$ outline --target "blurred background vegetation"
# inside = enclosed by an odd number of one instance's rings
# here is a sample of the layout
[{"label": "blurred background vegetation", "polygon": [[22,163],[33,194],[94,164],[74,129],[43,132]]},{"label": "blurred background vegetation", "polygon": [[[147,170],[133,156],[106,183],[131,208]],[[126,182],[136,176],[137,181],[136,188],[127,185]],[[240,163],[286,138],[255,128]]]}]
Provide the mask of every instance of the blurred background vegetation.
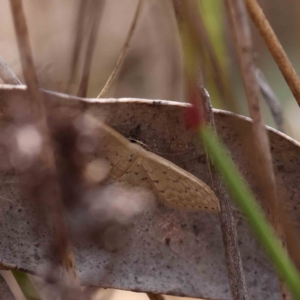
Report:
[{"label": "blurred background vegetation", "polygon": [[[176,22],[168,0],[145,0],[143,5],[139,20],[117,80],[105,95],[105,97],[133,97],[184,101],[184,93],[182,79],[182,51],[179,40]],[[42,86],[48,89],[64,92],[69,76],[76,29],[79,0],[53,0],[49,1],[23,0],[30,31],[35,60]],[[233,110],[244,115],[248,115],[248,110],[225,13],[222,0],[196,0],[198,4],[200,13],[215,55],[215,59],[223,71],[222,76],[228,90],[229,99],[222,99],[218,92],[214,79],[216,75],[210,65],[209,60],[203,62],[203,69],[205,85],[211,96],[214,107]],[[88,97],[96,97],[99,93],[113,69],[127,35],[137,4],[137,0],[110,0],[105,2],[99,13],[100,19],[89,84]],[[259,2],[279,39],[297,71],[300,67],[299,53],[300,39],[298,31],[300,24],[300,3],[296,0],[260,0]],[[252,32],[256,64],[262,71],[283,106],[287,134],[299,140],[300,134],[297,124],[300,114],[292,95],[263,41],[250,21],[252,28]],[[14,30],[8,1],[0,1],[1,12],[0,43],[1,54],[18,76],[22,79],[20,63],[16,43]],[[266,123],[275,126],[269,111],[264,105]],[[79,85],[81,66],[73,86]],[[203,50],[208,51],[207,39],[203,38]],[[88,40],[88,32],[83,43],[83,54]],[[85,59],[82,54],[81,63]]]}]

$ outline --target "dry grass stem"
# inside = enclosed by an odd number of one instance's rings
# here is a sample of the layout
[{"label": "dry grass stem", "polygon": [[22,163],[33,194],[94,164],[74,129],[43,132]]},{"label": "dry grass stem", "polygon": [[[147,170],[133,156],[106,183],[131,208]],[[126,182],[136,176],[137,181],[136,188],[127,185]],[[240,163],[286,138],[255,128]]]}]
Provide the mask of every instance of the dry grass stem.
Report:
[{"label": "dry grass stem", "polygon": [[97,97],[98,98],[102,98],[103,96],[107,91],[108,90],[115,79],[120,69],[126,53],[133,35],[137,24],[138,18],[140,14],[142,4],[142,0],[138,0],[137,8],[136,8],[135,12],[129,31],[123,46],[121,50],[121,52],[115,66],[110,76],[101,91]]},{"label": "dry grass stem", "polygon": [[79,4],[77,19],[75,29],[75,34],[76,32],[71,58],[71,68],[69,78],[66,87],[66,94],[70,94],[71,87],[75,80],[78,70],[78,66],[80,54],[82,46],[82,43],[86,30],[84,22],[86,21],[88,12],[88,6],[89,2],[85,0],[81,0]]},{"label": "dry grass stem", "polygon": [[273,57],[292,92],[299,106],[300,106],[300,79],[288,58],[285,52],[273,30],[266,18],[262,10],[256,0],[246,0],[246,5],[248,12],[261,35],[265,41],[266,44]]},{"label": "dry grass stem", "polygon": [[272,115],[277,127],[277,129],[281,131],[281,132],[285,132],[284,129],[284,124],[283,113],[279,100],[270,86],[267,81],[261,70],[257,69],[256,70],[256,74],[260,89],[262,95],[271,112]]},{"label": "dry grass stem", "polygon": [[95,48],[97,39],[99,24],[101,19],[101,15],[104,2],[102,1],[97,1],[93,0],[91,4],[92,4],[92,8],[89,15],[87,17],[92,19],[91,23],[90,35],[88,41],[86,53],[84,63],[82,76],[77,94],[78,97],[86,97],[87,93],[90,74],[92,63],[93,55]]},{"label": "dry grass stem", "polygon": [[22,83],[20,81],[14,73],[9,67],[3,58],[0,55],[0,77],[6,85],[7,84],[18,85]]},{"label": "dry grass stem", "polygon": [[14,23],[19,51],[20,58],[24,76],[28,91],[31,96],[35,106],[41,111],[43,112],[43,104],[40,98],[39,91],[39,86],[37,77],[32,56],[32,52],[29,39],[28,30],[21,0],[11,0],[10,2]]},{"label": "dry grass stem", "polygon": [[[21,0],[11,0],[10,2],[17,39],[20,56],[25,80],[31,102],[30,108],[33,113],[30,117],[31,122],[35,122],[35,126],[42,135],[43,139],[43,143],[42,148],[36,159],[34,166],[30,170],[32,178],[44,178],[39,187],[31,187],[29,188],[39,189],[40,204],[47,212],[47,216],[54,230],[56,246],[61,259],[62,265],[65,271],[65,278],[70,285],[74,287],[78,286],[78,279],[75,262],[71,245],[68,238],[68,231],[62,215],[63,209],[59,184],[56,179],[57,173],[54,156],[52,151],[48,128],[47,125],[45,109],[42,94],[39,90],[39,85],[37,76],[34,65],[27,26],[23,6]],[[51,196],[46,194],[51,188]],[[24,122],[24,120],[19,121]]]},{"label": "dry grass stem", "polygon": [[[199,57],[203,59],[207,57],[208,64],[212,71],[213,80],[215,84],[218,95],[219,93],[219,98],[224,107],[229,107],[233,111],[238,111],[237,107],[233,99],[232,93],[225,76],[224,71],[221,66],[215,50],[211,41],[206,27],[201,15],[198,11],[197,3],[193,3],[193,9],[189,9],[189,22],[192,24],[191,29],[195,32],[193,32],[193,37],[198,45]],[[181,3],[177,0],[173,0],[173,4],[175,12],[176,19],[178,24],[182,23],[184,17],[183,10],[186,5]],[[203,62],[204,68],[207,63]]]},{"label": "dry grass stem", "polygon": [[[236,223],[233,211],[232,202],[227,189],[222,178],[220,177],[218,173],[214,171],[214,167],[212,164],[213,175],[213,181],[212,183],[215,188],[215,191],[220,202],[221,210],[219,214],[220,222],[222,233],[223,242],[225,250],[225,254],[228,276],[233,299],[245,300],[248,299],[248,295],[244,272],[238,243]],[[202,98],[205,105],[207,117],[210,125],[216,133],[216,129],[213,112],[208,94],[204,89],[200,89],[200,93],[202,94]]]},{"label": "dry grass stem", "polygon": [[[247,299],[247,292],[241,258],[238,245],[236,226],[231,205],[230,197],[226,188],[220,177],[213,172],[215,191],[219,199],[221,208],[220,221],[225,252],[226,263],[232,297],[236,300]],[[197,3],[193,1],[180,2],[180,1],[173,0],[173,4],[178,25],[181,33],[182,42],[184,45],[185,31],[185,25],[188,25],[189,31],[195,44],[197,51],[201,51],[202,43],[206,44],[209,39],[206,35],[199,19]],[[203,106],[202,110],[207,116],[208,121],[214,128],[214,120],[211,108],[210,100],[208,95],[203,87],[202,79],[198,78],[201,82],[201,86],[198,91],[199,100]]]},{"label": "dry grass stem", "polygon": [[[278,208],[278,201],[276,191],[276,186],[269,140],[263,118],[259,101],[259,87],[255,72],[255,67],[252,55],[252,45],[251,34],[245,5],[243,0],[225,0],[227,10],[234,39],[240,69],[246,93],[250,115],[253,120],[253,128],[255,145],[257,157],[257,165],[261,167],[255,175],[259,177],[262,184],[261,188],[263,195],[262,199],[264,199],[263,205],[274,228],[284,247],[286,248],[284,232]],[[291,299],[289,294],[285,286],[281,284],[282,299]]]}]

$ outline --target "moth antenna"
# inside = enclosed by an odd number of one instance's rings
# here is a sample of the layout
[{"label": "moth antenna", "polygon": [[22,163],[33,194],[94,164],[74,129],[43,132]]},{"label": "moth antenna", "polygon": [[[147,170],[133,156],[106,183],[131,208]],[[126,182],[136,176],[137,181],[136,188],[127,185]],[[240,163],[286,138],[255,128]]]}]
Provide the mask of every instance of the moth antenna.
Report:
[{"label": "moth antenna", "polygon": [[129,138],[130,142],[132,143],[136,143],[143,147],[146,150],[153,153],[160,155],[171,155],[173,156],[186,154],[193,151],[195,148],[192,149],[187,151],[179,152],[175,153],[161,152],[152,150],[148,145],[138,140],[133,138]]}]

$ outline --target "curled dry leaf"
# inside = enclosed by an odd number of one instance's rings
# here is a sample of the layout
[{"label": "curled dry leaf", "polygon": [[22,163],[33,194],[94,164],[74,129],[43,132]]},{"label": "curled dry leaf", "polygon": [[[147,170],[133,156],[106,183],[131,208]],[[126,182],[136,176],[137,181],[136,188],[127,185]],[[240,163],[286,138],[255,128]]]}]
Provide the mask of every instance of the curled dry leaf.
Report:
[{"label": "curled dry leaf", "polygon": [[[124,223],[112,218],[105,220],[105,214],[93,209],[97,216],[87,218],[90,206],[98,203],[94,195],[99,195],[102,200],[105,191],[112,186],[104,182],[102,191],[91,189],[87,197],[89,204],[70,214],[70,228],[78,224],[88,227],[93,218],[103,225],[100,233],[96,232],[91,239],[74,239],[74,251],[80,279],[83,284],[148,292],[194,297],[223,299],[230,298],[230,292],[218,216],[201,212],[188,212],[157,205],[150,210],[140,211],[132,216]],[[80,116],[83,110],[88,114],[107,124],[129,139],[139,141],[151,151],[194,175],[210,187],[211,182],[204,149],[190,132],[185,129],[182,120],[183,116],[182,111],[188,105],[173,102],[132,99],[89,99],[83,100],[61,94],[45,93],[49,123],[53,132]],[[1,138],[1,166],[0,181],[1,193],[0,202],[2,226],[0,228],[1,239],[0,250],[2,263],[13,265],[41,275],[51,265],[50,261],[55,259],[47,246],[53,242],[51,232],[37,216],[38,213],[29,201],[24,198],[18,182],[18,176],[6,162],[10,155],[3,146],[10,139],[9,127],[12,110],[24,113],[27,101],[25,89],[8,87],[0,90],[1,132],[6,132],[6,138]],[[243,216],[237,212],[238,233],[242,258],[250,297],[256,299],[280,299],[277,277],[274,271],[249,228]],[[269,134],[277,179],[286,196],[284,206],[295,216],[295,222],[299,222],[300,216],[299,171],[300,165],[299,144],[286,136],[270,129]],[[249,119],[226,112],[214,110],[218,133],[230,150],[231,154],[259,198],[260,193],[251,161],[251,156],[247,155],[248,140],[243,137],[251,136],[251,123]],[[78,152],[96,148],[91,140],[79,148]],[[82,184],[78,181],[74,198],[82,193]],[[91,156],[86,160],[90,162],[103,157]],[[108,201],[118,198],[106,196]],[[130,203],[130,197],[126,197],[126,203]],[[87,174],[93,174],[93,167]]]}]

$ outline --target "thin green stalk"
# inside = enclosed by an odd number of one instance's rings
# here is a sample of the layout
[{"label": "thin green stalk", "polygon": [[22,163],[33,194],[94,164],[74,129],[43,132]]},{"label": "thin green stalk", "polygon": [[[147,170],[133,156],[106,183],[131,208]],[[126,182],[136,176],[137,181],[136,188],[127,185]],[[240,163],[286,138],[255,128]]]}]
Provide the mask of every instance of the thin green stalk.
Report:
[{"label": "thin green stalk", "polygon": [[272,227],[267,221],[263,212],[242,176],[226,151],[225,147],[218,139],[214,132],[208,126],[202,126],[199,130],[199,134],[204,141],[208,149],[210,155],[216,167],[222,176],[240,209],[247,217],[253,229],[257,235],[260,241],[265,248],[270,258],[282,279],[283,279],[296,299],[300,299],[300,276],[296,268],[286,252],[283,248]]},{"label": "thin green stalk", "polygon": [[42,299],[39,294],[30,277],[27,273],[17,270],[11,270],[12,273],[18,284],[24,295],[27,300],[42,300]]}]

